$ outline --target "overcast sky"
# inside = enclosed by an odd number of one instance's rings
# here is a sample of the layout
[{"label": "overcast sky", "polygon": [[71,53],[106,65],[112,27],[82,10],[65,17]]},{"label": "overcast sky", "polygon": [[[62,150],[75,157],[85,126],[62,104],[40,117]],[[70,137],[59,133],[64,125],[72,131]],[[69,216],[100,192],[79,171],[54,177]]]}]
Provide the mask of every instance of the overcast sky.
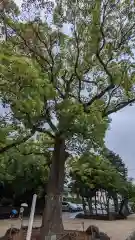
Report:
[{"label": "overcast sky", "polygon": [[109,130],[106,135],[106,143],[107,147],[113,150],[121,156],[124,161],[127,165],[129,169],[129,176],[135,177],[135,132],[135,105],[131,107],[128,107],[114,114],[112,114],[112,122]]},{"label": "overcast sky", "polygon": [[22,1],[23,0],[13,0],[17,3],[16,4],[20,5]]},{"label": "overcast sky", "polygon": [[[112,115],[112,122],[109,130],[106,135],[106,143],[107,147],[120,155],[126,164],[129,170],[129,176],[134,177],[135,179],[135,159],[134,161],[135,155],[135,106],[131,106],[133,107],[128,107]],[[21,1],[19,0],[15,0],[16,3],[20,5]]]}]

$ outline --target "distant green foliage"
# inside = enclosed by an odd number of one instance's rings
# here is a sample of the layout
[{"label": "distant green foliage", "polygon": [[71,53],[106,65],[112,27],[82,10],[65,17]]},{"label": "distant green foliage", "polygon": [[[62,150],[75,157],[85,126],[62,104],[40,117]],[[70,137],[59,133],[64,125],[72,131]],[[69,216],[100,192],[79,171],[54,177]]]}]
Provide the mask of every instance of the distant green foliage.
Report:
[{"label": "distant green foliage", "polygon": [[[13,199],[15,199],[27,194],[27,192],[36,193],[38,194],[38,197],[42,197],[45,189],[44,190],[46,182],[47,184],[48,179],[49,169],[51,161],[51,153],[47,150],[48,146],[44,139],[40,139],[40,141],[30,140],[26,143],[25,144],[21,144],[19,147],[15,147],[11,149],[7,152],[2,155],[0,155],[0,181],[2,189],[0,194],[1,198],[5,197]],[[49,145],[50,147],[50,142]]]},{"label": "distant green foliage", "polygon": [[106,148],[103,150],[103,155],[105,155],[105,156],[110,162],[117,170],[125,180],[126,180],[128,176],[127,177],[128,173],[128,170],[125,165],[125,164],[122,160],[118,154],[116,154],[112,151]]},{"label": "distant green foliage", "polygon": [[128,197],[129,199],[134,196],[134,190],[135,188],[133,184],[127,179],[125,179],[117,169],[114,164],[111,163],[108,159],[101,155],[101,156],[95,154],[87,153],[88,154],[83,154],[79,159],[79,157],[72,160],[69,164],[71,170],[70,171],[71,181],[72,191],[78,193],[82,196],[90,196],[93,190],[103,189],[107,191],[110,195],[113,193],[119,194],[123,196],[124,197]]},{"label": "distant green foliage", "polygon": [[119,191],[120,188],[123,184],[120,174],[119,174],[114,166],[106,159],[101,156],[98,156],[94,154],[87,153],[82,156],[71,161],[71,174],[74,181],[75,179],[75,184],[78,185],[78,190],[81,191],[86,188],[83,186],[86,186],[88,190],[89,189],[99,188],[108,190],[110,189],[115,191]]}]

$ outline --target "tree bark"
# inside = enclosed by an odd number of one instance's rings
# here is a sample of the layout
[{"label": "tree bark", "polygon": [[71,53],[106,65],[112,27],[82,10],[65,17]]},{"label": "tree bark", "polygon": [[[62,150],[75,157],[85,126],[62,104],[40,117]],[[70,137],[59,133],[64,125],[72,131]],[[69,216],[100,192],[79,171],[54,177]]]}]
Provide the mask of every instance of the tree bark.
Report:
[{"label": "tree bark", "polygon": [[84,198],[83,196],[82,199],[83,209],[85,216],[87,214],[86,205]]},{"label": "tree bark", "polygon": [[96,192],[95,193],[95,210],[97,216],[97,203]]},{"label": "tree bark", "polygon": [[65,167],[65,162],[68,156],[65,149],[65,140],[59,136],[56,136],[55,140],[54,149],[49,179],[47,189],[47,193],[45,201],[45,208],[43,214],[41,232],[41,240],[45,240],[45,236],[49,235],[50,234],[56,234],[61,232],[64,230],[62,220],[62,196],[64,183]]},{"label": "tree bark", "polygon": [[114,203],[115,213],[118,213],[119,212],[119,208],[118,199],[117,193],[113,193],[113,199]]},{"label": "tree bark", "polygon": [[110,205],[109,207],[110,203],[109,205],[110,201],[110,199],[109,195],[106,196],[107,200],[107,214],[109,217],[110,219]]},{"label": "tree bark", "polygon": [[88,201],[89,211],[90,215],[94,214],[93,213],[92,202],[92,197],[90,197],[86,200]]},{"label": "tree bark", "polygon": [[100,191],[100,203],[102,214],[103,216],[104,213],[103,204],[102,200],[103,202],[103,198],[102,189]]}]

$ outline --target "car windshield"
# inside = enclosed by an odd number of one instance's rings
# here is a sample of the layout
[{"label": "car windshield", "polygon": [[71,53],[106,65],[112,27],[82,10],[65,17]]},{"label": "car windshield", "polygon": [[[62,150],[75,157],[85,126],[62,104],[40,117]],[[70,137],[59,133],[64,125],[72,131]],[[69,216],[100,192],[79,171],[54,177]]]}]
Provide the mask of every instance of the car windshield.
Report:
[{"label": "car windshield", "polygon": [[76,207],[76,204],[72,203],[69,202],[68,204],[73,207]]}]

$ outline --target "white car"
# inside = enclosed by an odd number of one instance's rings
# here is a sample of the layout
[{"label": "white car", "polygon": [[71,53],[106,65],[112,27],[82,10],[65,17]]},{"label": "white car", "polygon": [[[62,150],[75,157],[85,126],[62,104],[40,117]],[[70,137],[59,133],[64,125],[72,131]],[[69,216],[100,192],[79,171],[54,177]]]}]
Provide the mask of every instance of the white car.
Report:
[{"label": "white car", "polygon": [[83,211],[83,205],[81,204],[76,204],[78,209],[78,211]]},{"label": "white car", "polygon": [[78,208],[76,204],[69,202],[64,202],[66,201],[62,202],[62,211],[69,212],[77,212],[78,210]]}]

